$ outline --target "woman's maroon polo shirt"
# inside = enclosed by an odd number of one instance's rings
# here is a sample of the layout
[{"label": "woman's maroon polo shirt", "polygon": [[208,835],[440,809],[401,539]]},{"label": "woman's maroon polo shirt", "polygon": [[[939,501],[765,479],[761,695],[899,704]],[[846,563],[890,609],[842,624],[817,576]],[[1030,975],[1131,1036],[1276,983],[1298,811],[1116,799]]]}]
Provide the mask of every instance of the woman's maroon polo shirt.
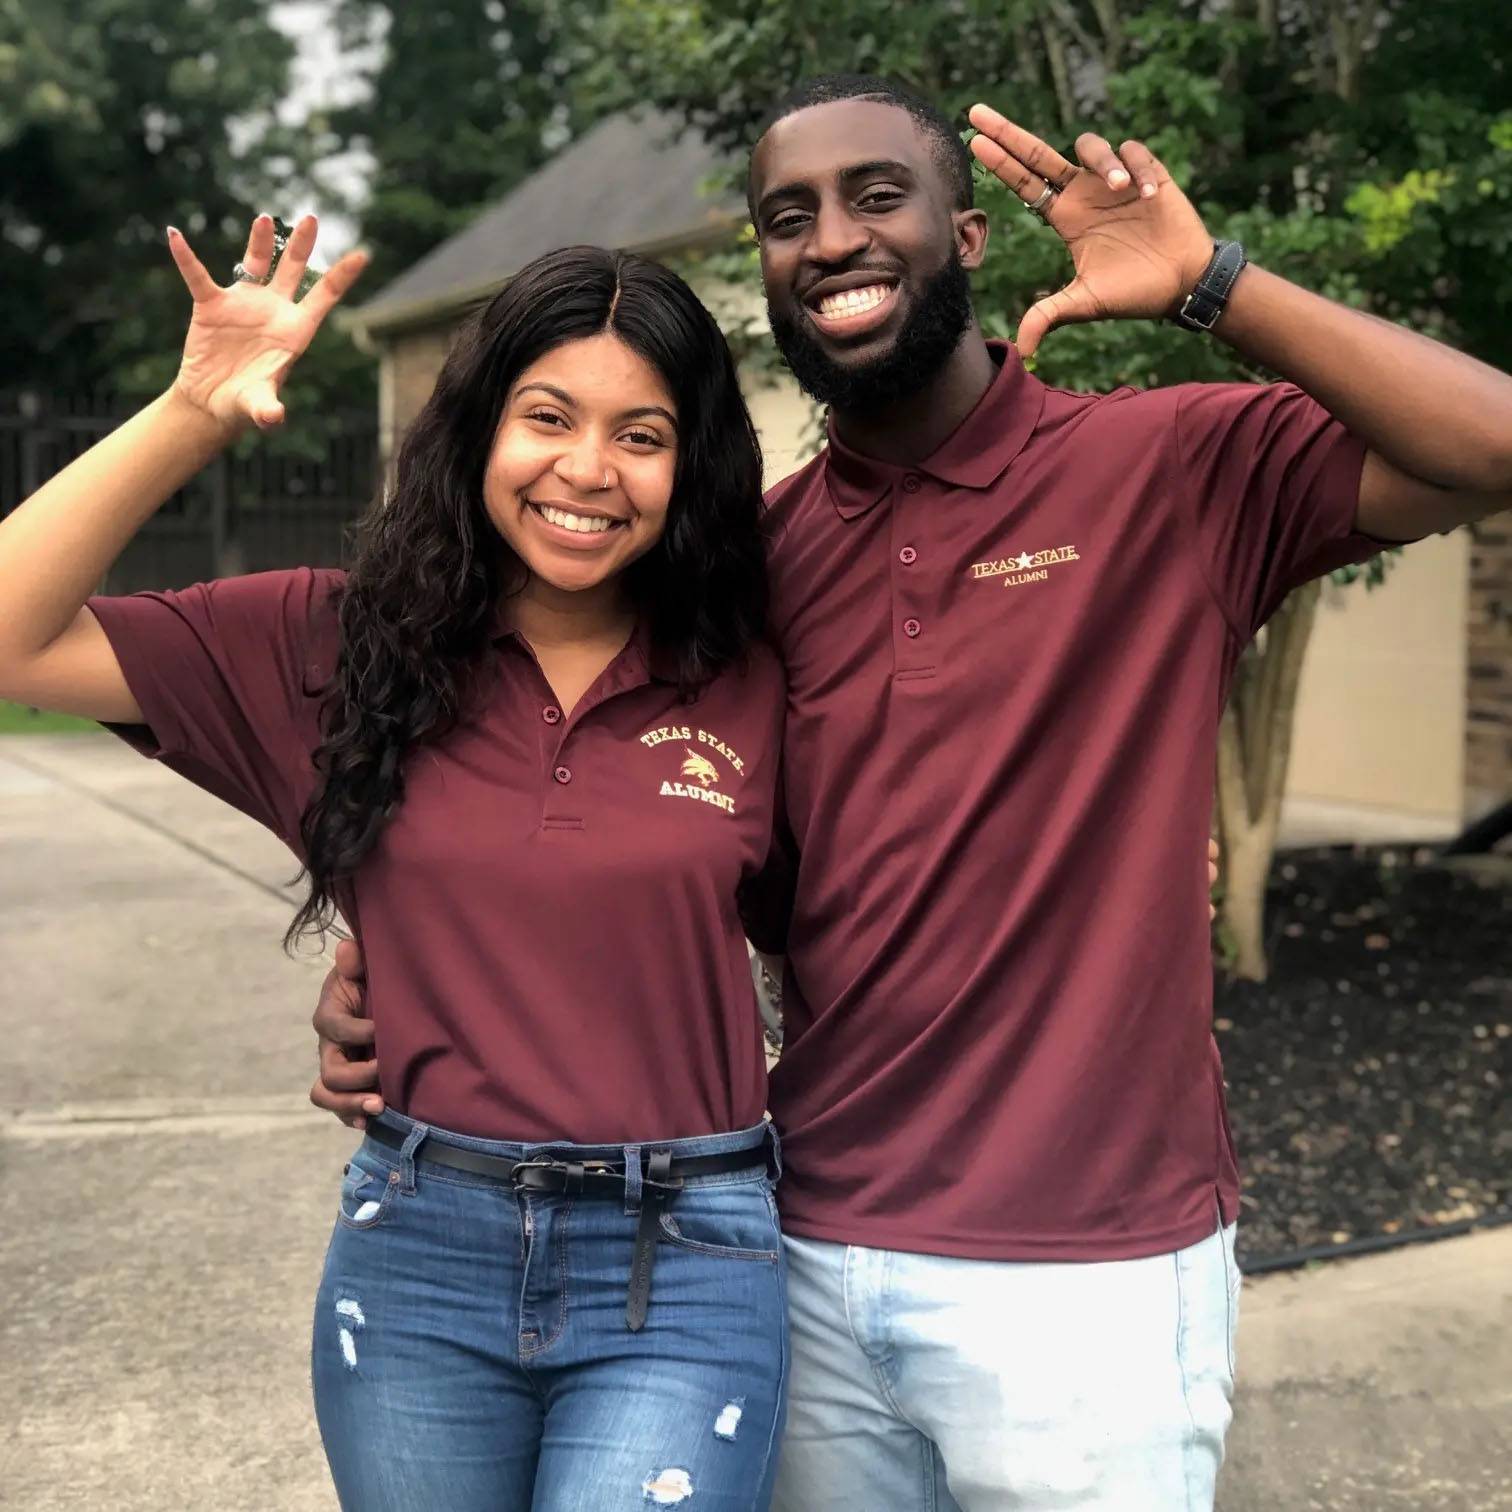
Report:
[{"label": "woman's maroon polo shirt", "polygon": [[[498,638],[491,691],[465,725],[408,760],[405,798],[347,891],[342,908],[364,949],[385,1098],[411,1117],[477,1136],[520,1141],[639,1142],[724,1131],[759,1123],[764,1112],[765,1060],[735,892],[769,853],[784,687],[777,659],[763,647],[687,705],[645,637],[635,636],[569,715],[564,715],[527,645],[507,633]],[[298,821],[312,788],[319,684],[330,668],[338,633],[332,596],[341,574],[300,570],[225,580],[185,591],[91,600],[149,726],[117,733],[268,826],[298,853]]]},{"label": "woman's maroon polo shirt", "polygon": [[1237,1185],[1212,1034],[1206,863],[1219,715],[1238,654],[1293,585],[1377,548],[1352,532],[1364,447],[1290,386],[1197,385],[1097,396],[1050,390],[999,345],[1000,374],[975,411],[927,462],[912,468],[876,464],[836,443],[771,494],[775,619],[790,686],[783,783],[799,859],[785,998],[786,1044],[768,1099],[785,1140],[784,1224],[794,1234],[899,1249],[1004,1260],[1123,1258],[1168,1251],[1200,1239],[1237,1212]]}]

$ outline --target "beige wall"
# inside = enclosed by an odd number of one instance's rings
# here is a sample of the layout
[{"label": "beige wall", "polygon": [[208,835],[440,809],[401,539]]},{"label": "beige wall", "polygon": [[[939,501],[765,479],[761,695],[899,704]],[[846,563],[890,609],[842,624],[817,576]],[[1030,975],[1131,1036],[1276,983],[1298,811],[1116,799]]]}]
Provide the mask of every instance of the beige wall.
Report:
[{"label": "beige wall", "polygon": [[392,456],[393,447],[430,395],[448,350],[453,326],[439,326],[406,333],[383,346],[380,367],[379,423],[381,444],[386,457]]},{"label": "beige wall", "polygon": [[1301,679],[1287,798],[1390,810],[1430,821],[1424,833],[1456,830],[1462,814],[1465,764],[1466,628],[1469,538],[1463,531],[1416,544],[1397,557],[1384,585],[1368,592],[1361,582],[1341,589],[1327,585]]},{"label": "beige wall", "polygon": [[1512,798],[1512,513],[1503,513],[1481,523],[1474,529],[1471,548],[1468,632],[1469,688],[1467,702],[1466,757],[1466,819],[1472,820]]},{"label": "beige wall", "polygon": [[823,439],[816,408],[802,393],[788,374],[784,372],[743,377],[743,388],[762,445],[765,486],[770,487],[803,465],[813,457]]}]

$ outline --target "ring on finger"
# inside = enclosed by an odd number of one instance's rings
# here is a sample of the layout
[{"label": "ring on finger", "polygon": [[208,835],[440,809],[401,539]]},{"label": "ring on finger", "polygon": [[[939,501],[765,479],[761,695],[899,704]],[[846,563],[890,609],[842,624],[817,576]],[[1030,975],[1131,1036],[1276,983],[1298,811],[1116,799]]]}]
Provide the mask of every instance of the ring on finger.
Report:
[{"label": "ring on finger", "polygon": [[1058,192],[1057,188],[1053,184],[1046,182],[1043,191],[1033,202],[1025,201],[1024,208],[1043,222],[1047,220],[1046,209],[1054,200]]},{"label": "ring on finger", "polygon": [[259,275],[255,274],[249,271],[241,261],[234,266],[232,273],[232,281],[250,283],[258,285],[266,285],[272,280],[272,271]]}]

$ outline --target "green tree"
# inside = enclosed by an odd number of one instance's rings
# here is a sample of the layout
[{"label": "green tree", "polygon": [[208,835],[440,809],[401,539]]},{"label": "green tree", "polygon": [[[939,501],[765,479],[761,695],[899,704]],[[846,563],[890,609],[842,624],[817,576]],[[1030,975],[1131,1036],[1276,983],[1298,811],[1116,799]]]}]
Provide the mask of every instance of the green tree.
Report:
[{"label": "green tree", "polygon": [[[5,385],[142,397],[163,387],[173,376],[190,309],[163,237],[170,222],[183,229],[208,267],[227,274],[242,250],[251,216],[261,208],[290,214],[317,157],[341,145],[320,120],[282,121],[294,46],[270,21],[271,0],[209,0],[166,7],[151,0],[77,0],[71,5],[0,0],[0,320],[6,333]],[[324,331],[291,386],[291,429],[273,445],[318,448],[322,427],[339,405],[372,409],[372,364],[338,333]]]},{"label": "green tree", "polygon": [[347,47],[370,49],[377,43],[379,58],[366,99],[334,115],[337,133],[365,146],[375,159],[370,191],[361,209],[363,237],[375,259],[366,279],[367,297],[497,200],[539,166],[595,115],[591,99],[573,90],[575,77],[591,53],[597,0],[439,0],[422,7],[386,0],[341,0],[337,16]]},{"label": "green tree", "polygon": [[293,55],[290,42],[269,24],[267,0],[218,0],[215,5],[164,7],[147,0],[81,0],[68,5],[0,2],[0,309],[9,348],[5,381],[67,388],[132,387],[145,380],[157,354],[176,351],[188,316],[180,282],[164,246],[164,227],[178,223],[209,259],[233,258],[262,191],[270,189],[286,145],[273,120]]},{"label": "green tree", "polygon": [[[1210,227],[1244,240],[1255,261],[1326,295],[1426,329],[1499,366],[1512,367],[1512,134],[1505,60],[1512,55],[1512,8],[1465,0],[1255,0],[951,0],[911,7],[867,0],[610,0],[594,87],[601,98],[628,105],[642,100],[682,116],[740,158],[768,105],[801,76],[824,71],[878,72],[902,79],[955,113],[983,97],[1066,149],[1082,129],[1149,141],[1202,210]],[[1288,761],[1296,688],[1320,590],[1313,584],[1291,597],[1245,654],[1220,736],[1219,823],[1225,850],[1224,921],[1240,976],[1266,974],[1262,906]],[[1164,324],[1122,322],[1056,329],[1034,359],[1040,377],[1083,390],[1201,380],[1262,380],[1225,348]],[[1033,221],[997,183],[979,174],[980,202],[993,214],[994,236],[975,288],[987,333],[1010,337],[1023,310],[1065,280],[1068,260],[1055,233]],[[722,261],[724,276],[755,278],[755,249],[749,241]]]}]

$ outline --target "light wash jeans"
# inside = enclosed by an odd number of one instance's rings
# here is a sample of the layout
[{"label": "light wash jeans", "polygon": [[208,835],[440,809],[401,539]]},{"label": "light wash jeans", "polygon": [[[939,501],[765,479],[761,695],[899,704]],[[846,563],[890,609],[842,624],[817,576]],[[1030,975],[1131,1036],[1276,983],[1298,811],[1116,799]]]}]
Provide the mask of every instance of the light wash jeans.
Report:
[{"label": "light wash jeans", "polygon": [[[781,1429],[787,1360],[782,1257],[771,1185],[764,1170],[692,1176],[664,1216],[645,1327],[634,1334],[626,1326],[627,1289],[639,1212],[637,1200],[516,1192],[499,1181],[426,1160],[434,1142],[520,1159],[619,1159],[619,1147],[504,1144],[426,1128],[389,1111],[382,1120],[407,1136],[403,1152],[366,1138],[348,1165],[315,1312],[312,1372],[319,1426],[342,1507],[350,1512],[631,1512],[688,1501],[690,1512],[766,1512]],[[655,1144],[679,1157],[764,1148],[770,1131],[758,1129]]]},{"label": "light wash jeans", "polygon": [[787,1430],[780,1456],[773,1512],[1118,1512],[1205,1512],[1212,1508],[1232,1395],[1239,1280],[1231,1226],[1180,1252],[1145,1259],[1090,1263],[1008,1263],[967,1260],[786,1238],[792,1354]]}]

